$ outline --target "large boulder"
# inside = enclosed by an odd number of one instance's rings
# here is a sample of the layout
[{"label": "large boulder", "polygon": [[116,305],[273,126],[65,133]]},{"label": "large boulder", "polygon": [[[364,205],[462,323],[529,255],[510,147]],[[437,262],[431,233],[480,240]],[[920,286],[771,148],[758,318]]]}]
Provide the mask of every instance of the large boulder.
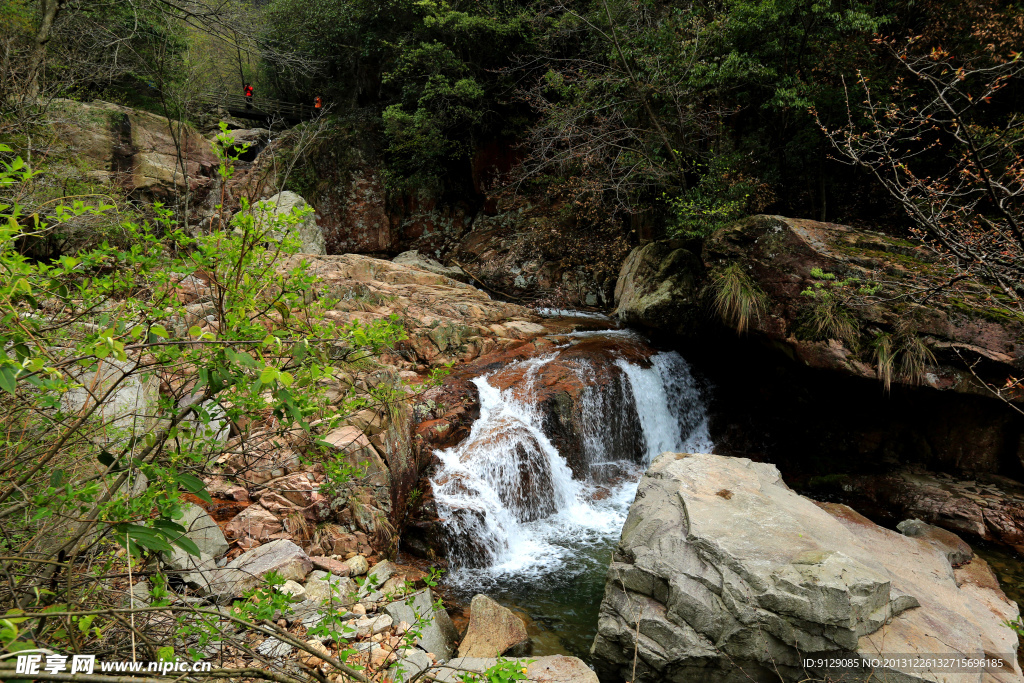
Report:
[{"label": "large boulder", "polygon": [[189,190],[196,191],[209,187],[217,163],[208,140],[191,127],[151,113],[101,101],[85,103],[59,99],[53,106],[54,130],[57,136],[80,161],[86,177],[122,188],[144,198],[166,200],[183,194]]},{"label": "large boulder", "polygon": [[678,240],[650,242],[634,249],[623,263],[614,293],[615,315],[624,323],[634,326],[660,329],[666,327],[674,332],[685,333],[687,326],[692,327],[699,309],[700,289],[699,278],[702,270],[699,256],[690,245]]},{"label": "large boulder", "polygon": [[279,539],[245,552],[227,565],[217,573],[216,579],[209,588],[209,592],[226,600],[240,596],[261,584],[265,575],[270,572],[274,572],[284,579],[301,583],[312,570],[312,565],[306,553],[297,545],[287,539]]},{"label": "large boulder", "polygon": [[409,338],[396,344],[394,354],[384,354],[381,360],[396,368],[421,370],[455,361],[471,360],[491,351],[520,344],[523,340],[543,335],[547,329],[540,324],[510,330],[506,323],[540,323],[540,318],[532,311],[522,306],[494,300],[483,291],[445,276],[385,260],[354,254],[318,256],[295,255],[282,262],[281,269],[288,270],[305,261],[311,273],[321,279],[319,295],[336,301],[334,309],[326,312],[326,317],[342,326],[356,321],[367,323],[399,316]]},{"label": "large boulder", "polygon": [[[825,669],[804,666],[805,658],[920,654],[935,657],[1001,657],[1005,668],[987,671],[985,680],[1024,681],[1016,659],[1017,637],[1004,622],[1017,619],[1018,607],[1004,596],[979,558],[955,570],[943,550],[925,539],[910,537],[879,527],[844,505],[811,502],[788,488],[773,465],[720,456],[662,453],[642,479],[611,564],[592,656],[602,676],[630,679],[636,651],[637,678],[666,681],[804,680],[829,674]],[[899,681],[936,680],[933,673],[896,666]]]},{"label": "large boulder", "polygon": [[483,657],[524,654],[529,642],[529,638],[523,619],[485,595],[477,594],[471,601],[469,626],[458,651],[459,657]]},{"label": "large boulder", "polygon": [[[810,367],[829,369],[859,377],[878,378],[879,370],[872,351],[884,341],[893,360],[892,383],[922,384],[937,389],[988,395],[962,361],[980,361],[975,371],[1002,384],[1007,375],[1024,368],[1024,319],[997,306],[1001,293],[967,281],[958,281],[943,259],[926,245],[855,228],[810,220],[761,215],[741,220],[722,229],[705,241],[699,259],[677,242],[660,242],[636,248],[624,262],[616,287],[616,304],[623,320],[653,329],[701,334],[701,326],[688,323],[704,314],[722,282],[742,282],[763,297],[763,306],[749,318],[749,331],[760,335]],[[923,358],[923,366],[915,368],[912,356]],[[727,270],[732,279],[719,279]]]},{"label": "large boulder", "polygon": [[324,234],[311,212],[294,224],[273,227],[272,221],[289,214],[294,210],[306,209],[308,205],[302,197],[294,192],[284,191],[258,203],[254,209],[258,228],[271,230],[270,237],[279,242],[286,236],[297,237],[301,242],[300,253],[321,255],[326,254]]}]

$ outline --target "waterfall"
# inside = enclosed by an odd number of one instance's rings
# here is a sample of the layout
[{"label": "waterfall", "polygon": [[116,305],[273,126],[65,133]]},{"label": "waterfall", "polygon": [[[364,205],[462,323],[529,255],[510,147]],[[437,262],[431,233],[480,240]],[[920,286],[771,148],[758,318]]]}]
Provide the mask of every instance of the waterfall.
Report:
[{"label": "waterfall", "polygon": [[[621,357],[610,362],[601,358],[559,358],[559,352],[507,365],[522,377],[504,391],[491,384],[494,374],[475,378],[481,409],[468,437],[457,446],[437,453],[441,466],[431,481],[452,564],[479,580],[481,572],[492,576],[546,574],[570,562],[580,546],[606,543],[617,537],[643,470],[662,451],[710,452],[712,448],[703,398],[686,362],[677,352],[656,353],[647,368]],[[580,452],[561,454],[549,435],[552,419],[535,399],[539,373],[557,358],[583,388],[573,407],[571,421]],[[621,335],[608,335],[613,345]],[[613,379],[601,384],[597,376]]]}]

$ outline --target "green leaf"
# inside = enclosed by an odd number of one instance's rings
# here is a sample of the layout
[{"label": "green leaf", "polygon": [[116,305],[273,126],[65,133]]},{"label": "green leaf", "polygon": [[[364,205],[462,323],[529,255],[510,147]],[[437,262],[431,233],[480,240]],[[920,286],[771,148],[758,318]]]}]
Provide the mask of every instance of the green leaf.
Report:
[{"label": "green leaf", "polygon": [[9,365],[0,366],[0,388],[12,394],[16,393],[17,380],[16,382],[17,370]]},{"label": "green leaf", "polygon": [[159,531],[148,527],[130,524],[120,524],[115,526],[116,538],[122,545],[128,546],[128,540],[140,546],[151,550],[165,552],[172,552],[173,548]]},{"label": "green leaf", "polygon": [[212,499],[205,489],[205,486],[201,479],[191,474],[185,473],[180,473],[175,476],[175,480],[190,493],[195,495],[206,502],[213,503]]}]

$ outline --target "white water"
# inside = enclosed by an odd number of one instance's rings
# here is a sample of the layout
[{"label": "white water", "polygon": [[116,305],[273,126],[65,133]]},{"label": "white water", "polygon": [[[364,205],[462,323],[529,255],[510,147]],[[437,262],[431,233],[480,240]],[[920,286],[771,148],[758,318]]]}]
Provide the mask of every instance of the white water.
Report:
[{"label": "white water", "polygon": [[533,403],[519,399],[533,391],[538,370],[557,356],[551,355],[523,361],[524,381],[502,392],[490,384],[486,376],[477,378],[481,412],[469,435],[459,446],[437,453],[442,465],[432,482],[438,510],[448,536],[450,557],[458,568],[448,580],[461,585],[489,583],[513,576],[519,580],[543,577],[567,568],[581,552],[609,545],[617,539],[644,469],[661,451],[712,452],[704,401],[685,361],[675,352],[655,354],[651,367],[644,368],[621,359],[615,362],[621,372],[617,386],[602,391],[590,381],[596,371],[589,361],[569,361],[588,388],[578,403],[575,419],[582,437],[584,459],[590,473],[576,480],[568,464],[542,430],[544,417]]}]

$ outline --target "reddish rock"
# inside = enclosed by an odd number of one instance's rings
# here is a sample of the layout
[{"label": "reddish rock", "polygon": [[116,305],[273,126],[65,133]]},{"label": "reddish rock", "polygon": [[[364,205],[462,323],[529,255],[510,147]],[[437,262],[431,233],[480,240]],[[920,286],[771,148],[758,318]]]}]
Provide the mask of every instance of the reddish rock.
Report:
[{"label": "reddish rock", "polygon": [[272,535],[280,533],[283,529],[283,524],[276,516],[257,503],[248,507],[228,523],[224,529],[225,536],[229,539],[241,539],[245,537],[249,537],[258,541],[264,542],[270,539]]},{"label": "reddish rock", "polygon": [[325,571],[338,576],[344,577],[349,575],[349,567],[344,562],[327,557],[321,556],[310,556],[310,560],[314,568]]}]

